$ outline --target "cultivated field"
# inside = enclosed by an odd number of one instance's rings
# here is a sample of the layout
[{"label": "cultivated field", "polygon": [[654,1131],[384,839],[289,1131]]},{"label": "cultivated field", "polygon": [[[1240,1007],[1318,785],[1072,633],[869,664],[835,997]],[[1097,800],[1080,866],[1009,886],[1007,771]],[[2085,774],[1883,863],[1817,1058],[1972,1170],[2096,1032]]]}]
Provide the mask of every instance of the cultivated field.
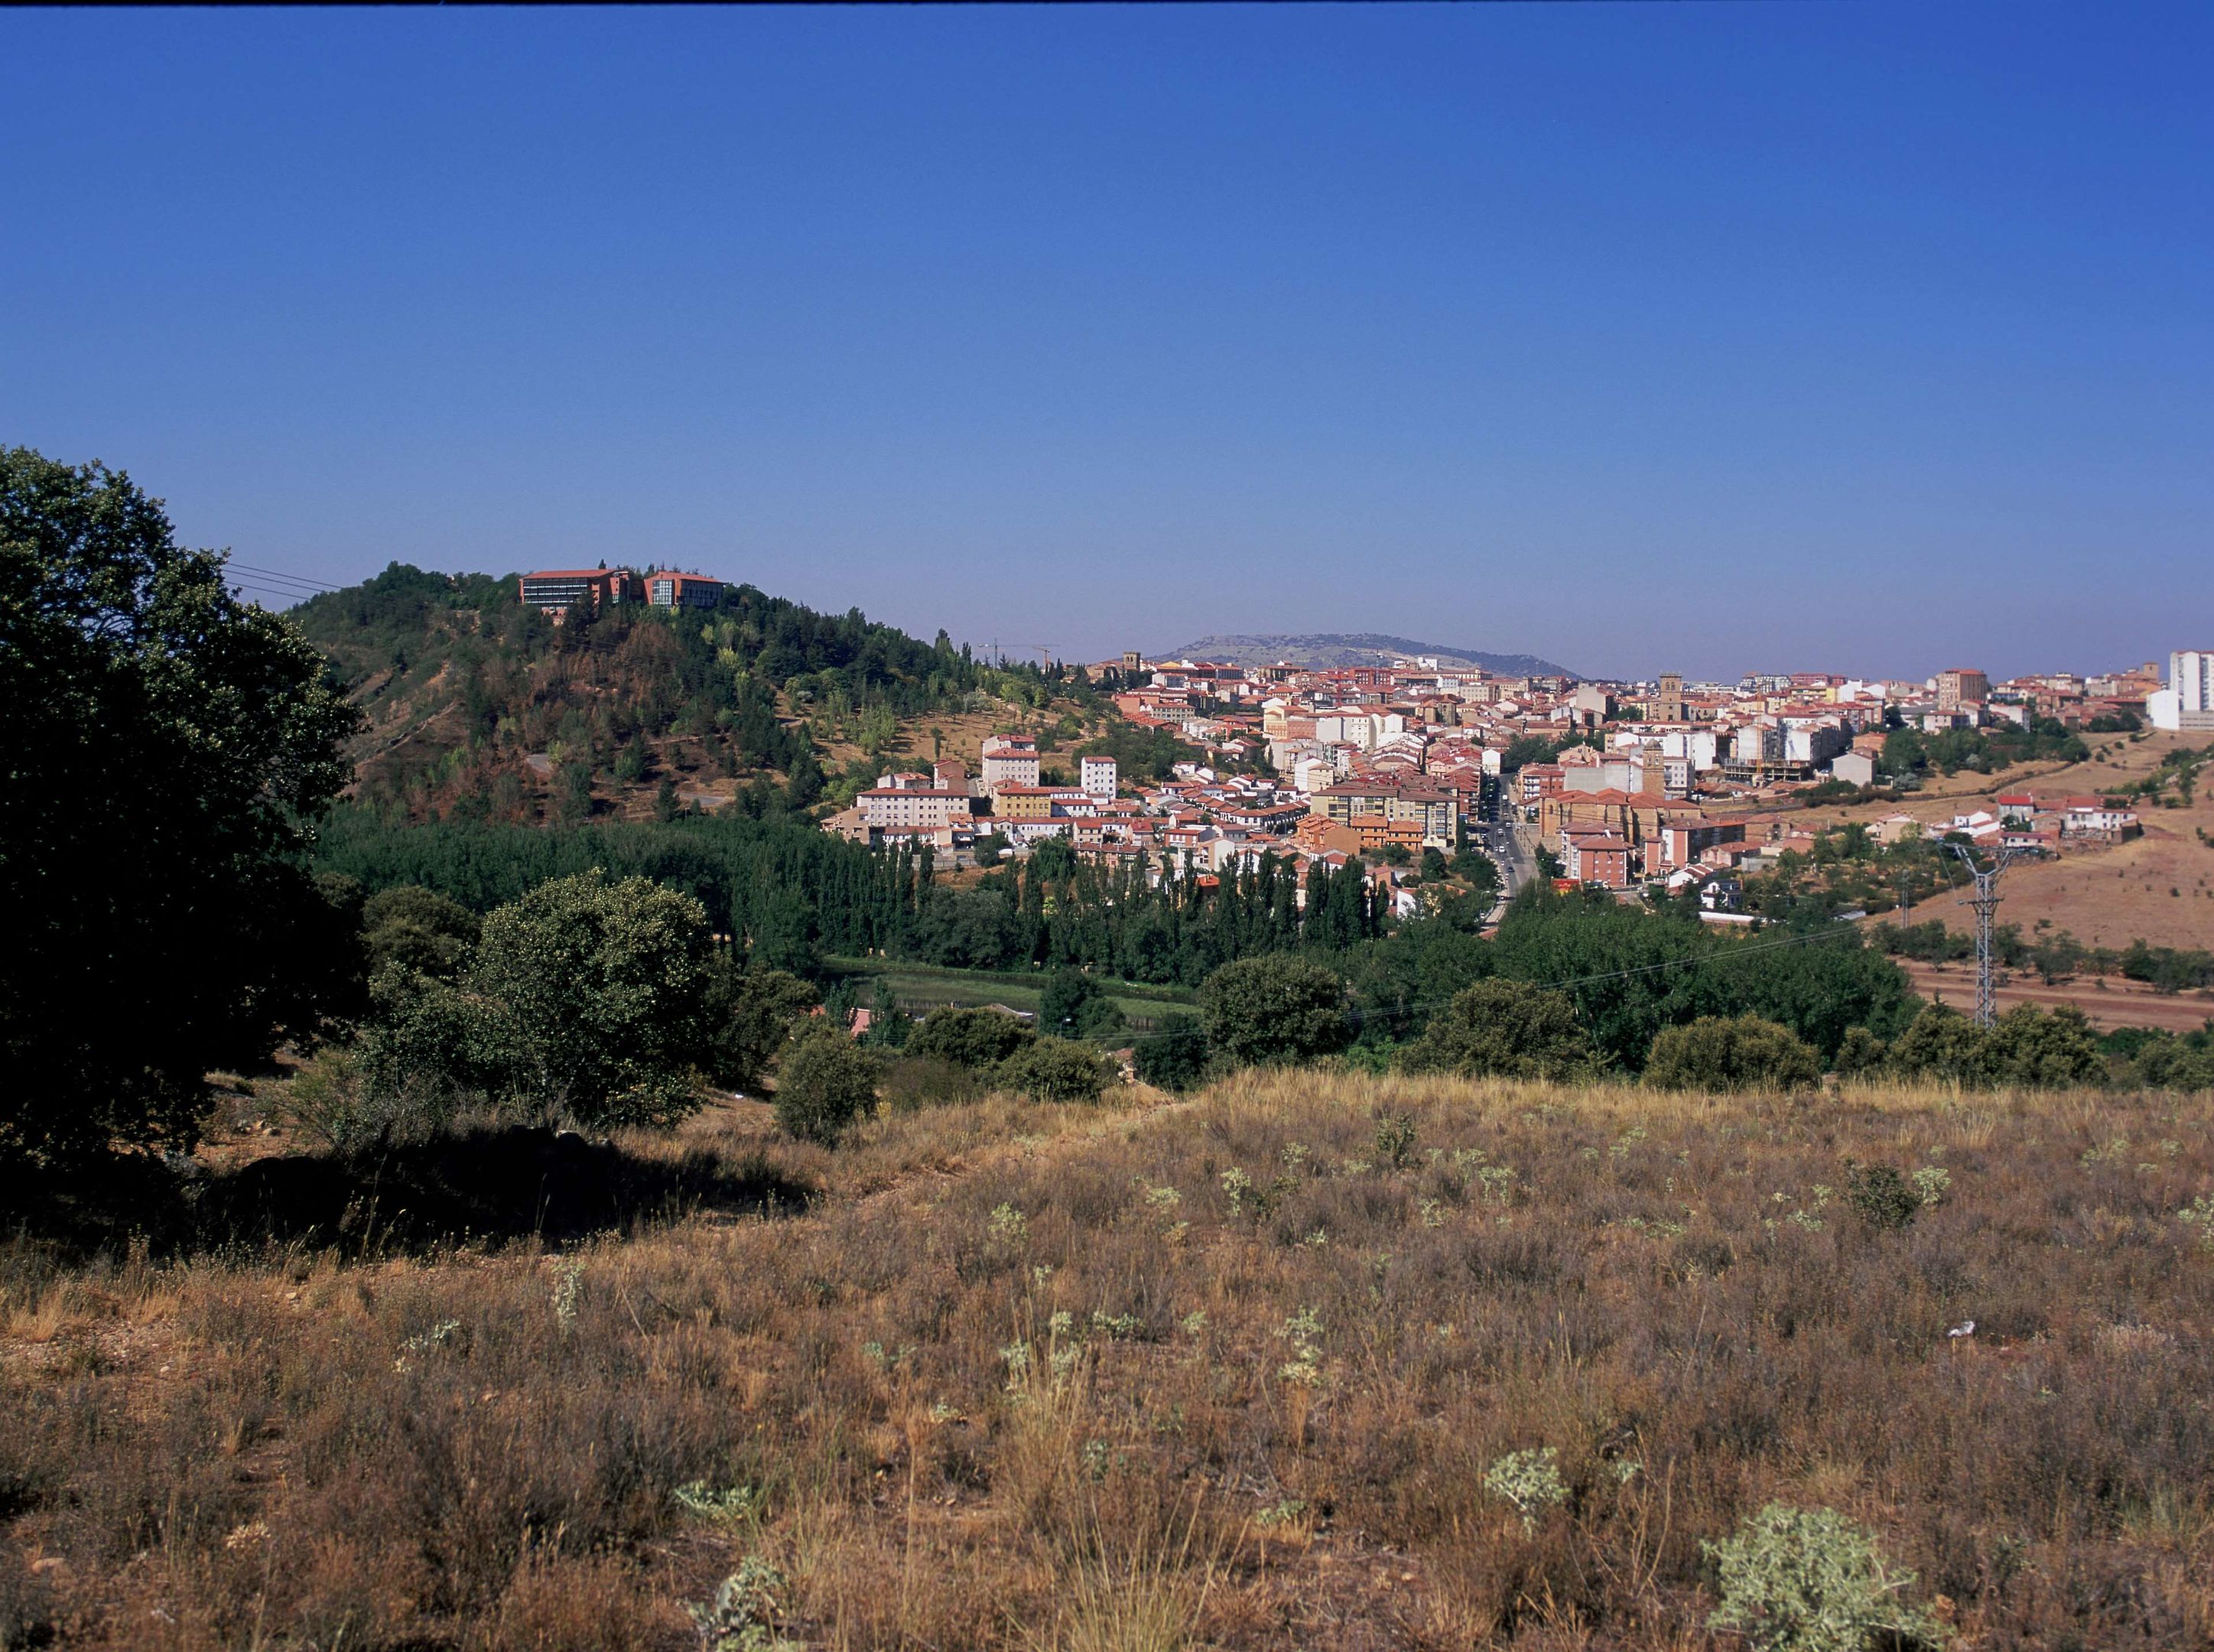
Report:
[{"label": "cultivated field", "polygon": [[[1717,1100],[1306,1074],[1235,1079],[1191,1101],[1049,1110],[1001,1101],[882,1119],[835,1153],[783,1141],[757,1109],[714,1111],[670,1142],[515,1136],[474,1144],[471,1165],[399,1154],[370,1188],[282,1159],[214,1178],[195,1219],[219,1248],[76,1262],[29,1237],[0,1254],[0,1631],[92,1648],[678,1649],[700,1643],[688,1610],[743,1569],[725,1622],[814,1648],[1694,1648],[1714,1644],[1715,1575],[1702,1549],[1769,1500],[1844,1511],[1919,1578],[1905,1594],[1969,1647],[2173,1648],[2214,1638],[2214,1260],[2191,1213],[2214,1185],[2208,1098],[1855,1092],[1809,1101]],[[1846,1197],[1849,1159],[1894,1166],[1933,1202],[1884,1227]],[[1562,1493],[1510,1502],[1486,1478],[1510,1453],[1552,1449]]]}]

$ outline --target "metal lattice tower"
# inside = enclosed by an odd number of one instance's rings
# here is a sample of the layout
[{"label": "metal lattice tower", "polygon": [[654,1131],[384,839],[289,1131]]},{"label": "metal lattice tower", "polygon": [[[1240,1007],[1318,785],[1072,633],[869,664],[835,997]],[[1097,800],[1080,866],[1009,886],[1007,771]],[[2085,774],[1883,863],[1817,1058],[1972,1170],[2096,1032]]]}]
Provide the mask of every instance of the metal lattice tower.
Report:
[{"label": "metal lattice tower", "polygon": [[1974,894],[1961,900],[1975,912],[1978,977],[1975,1019],[1978,1026],[1989,1030],[1996,1022],[1996,1007],[1993,979],[1993,919],[2000,899],[1997,887],[1999,877],[2016,857],[2015,850],[2000,849],[1988,867],[1979,867],[1970,846],[1956,842],[1947,845],[1960,858],[1973,880]]}]

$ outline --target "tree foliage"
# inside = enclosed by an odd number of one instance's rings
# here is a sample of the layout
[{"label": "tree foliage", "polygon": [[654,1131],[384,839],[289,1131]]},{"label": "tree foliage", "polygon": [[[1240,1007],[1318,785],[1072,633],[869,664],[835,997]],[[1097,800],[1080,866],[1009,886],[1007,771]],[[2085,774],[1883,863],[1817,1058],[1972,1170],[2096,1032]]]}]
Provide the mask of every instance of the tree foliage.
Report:
[{"label": "tree foliage", "polygon": [[1226,1062],[1240,1067],[1305,1061],[1343,1049],[1352,1037],[1340,977],[1326,968],[1294,958],[1270,955],[1229,964],[1208,978],[1200,991],[1199,1003],[1208,1043]]},{"label": "tree foliage", "polygon": [[742,1093],[756,1090],[793,1030],[822,1000],[814,986],[789,972],[769,968],[744,969],[726,955],[712,967],[706,1000],[709,1027],[708,1071],[719,1084]]},{"label": "tree foliage", "polygon": [[1574,1003],[1566,994],[1512,980],[1495,978],[1477,982],[1456,994],[1445,1012],[1432,1018],[1423,1035],[1408,1048],[1407,1064],[1416,1070],[1449,1072],[1465,1077],[1494,1076],[1569,1082],[1594,1074],[1601,1062],[1576,1017]]},{"label": "tree foliage", "polygon": [[1196,1088],[1204,1080],[1209,1069],[1209,1054],[1204,1031],[1196,1018],[1179,1015],[1169,1017],[1152,1033],[1137,1040],[1133,1048],[1133,1065],[1140,1081],[1179,1094]]},{"label": "tree foliage", "polygon": [[882,1068],[879,1057],[855,1044],[842,1030],[823,1021],[804,1028],[794,1038],[780,1065],[774,1109],[780,1125],[797,1138],[827,1145],[835,1143],[854,1124],[873,1113]]},{"label": "tree foliage", "polygon": [[610,883],[596,872],[551,881],[487,917],[464,984],[481,1019],[477,1035],[481,1065],[499,1098],[542,1116],[566,1116],[591,1126],[671,1123],[700,1104],[699,1068],[705,1052],[709,985],[705,919],[695,900],[639,878]]},{"label": "tree foliage", "polygon": [[1658,1088],[1725,1092],[1746,1091],[1790,1091],[1811,1088],[1819,1082],[1822,1068],[1818,1052],[1784,1026],[1752,1016],[1724,1018],[1703,1017],[1684,1025],[1667,1027],[1656,1036],[1643,1075],[1644,1083]]},{"label": "tree foliage", "polygon": [[1116,1068],[1091,1045],[1064,1038],[1049,1037],[1031,1040],[1000,1063],[992,1073],[994,1084],[1037,1102],[1081,1103],[1096,1101],[1104,1090],[1116,1080]]},{"label": "tree foliage", "polygon": [[312,820],[348,778],[337,750],[357,719],[292,625],[229,594],[219,554],[179,548],[161,504],[103,465],[70,468],[21,448],[0,450],[0,698],[10,723],[0,797],[0,902],[9,934],[0,951],[0,1148],[52,1160],[86,1157],[118,1144],[193,1143],[209,1068],[259,1065],[282,1039],[316,1031],[315,961],[335,940],[333,910],[297,862]]}]

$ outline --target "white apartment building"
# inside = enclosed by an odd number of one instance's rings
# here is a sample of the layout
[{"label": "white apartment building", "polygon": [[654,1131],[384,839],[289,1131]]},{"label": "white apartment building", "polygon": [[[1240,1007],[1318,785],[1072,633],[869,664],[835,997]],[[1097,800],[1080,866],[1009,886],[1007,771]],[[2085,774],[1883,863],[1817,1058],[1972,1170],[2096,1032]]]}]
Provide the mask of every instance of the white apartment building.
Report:
[{"label": "white apartment building", "polygon": [[985,794],[996,798],[1002,786],[1037,786],[1040,780],[1040,761],[1034,739],[1018,736],[992,736],[982,743],[981,752],[982,780]]},{"label": "white apartment building", "polygon": [[863,821],[872,828],[920,828],[938,830],[973,817],[969,800],[965,793],[907,787],[881,787],[861,792],[854,802]]},{"label": "white apartment building", "polygon": [[2148,716],[2155,728],[2173,731],[2214,731],[2214,650],[2187,650],[2171,653],[2168,688],[2146,696]]},{"label": "white apartment building", "polygon": [[1087,756],[1081,759],[1079,778],[1080,789],[1098,802],[1110,802],[1116,797],[1118,787],[1118,766],[1116,759],[1110,756]]}]

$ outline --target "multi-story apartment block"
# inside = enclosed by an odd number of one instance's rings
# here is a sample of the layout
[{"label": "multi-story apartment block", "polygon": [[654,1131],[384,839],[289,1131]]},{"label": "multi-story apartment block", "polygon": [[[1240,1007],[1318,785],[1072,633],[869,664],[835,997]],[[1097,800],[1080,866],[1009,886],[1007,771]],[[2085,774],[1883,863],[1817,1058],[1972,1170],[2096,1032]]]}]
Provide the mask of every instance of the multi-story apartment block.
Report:
[{"label": "multi-story apartment block", "polygon": [[1980,705],[1990,699],[1991,682],[1986,672],[1971,668],[1948,668],[1938,673],[1936,680],[1936,706],[1941,712],[1957,712],[1970,705]]},{"label": "multi-story apartment block", "polygon": [[1040,779],[1040,761],[1034,738],[1019,736],[993,736],[983,741],[981,752],[982,780],[985,793],[996,798],[1004,787],[1011,786],[1037,787]]},{"label": "multi-story apartment block", "polygon": [[1112,800],[1118,788],[1118,767],[1116,760],[1111,756],[1086,756],[1080,761],[1079,783],[1082,790],[1100,801]]},{"label": "multi-story apartment block", "polygon": [[1410,823],[1419,829],[1418,844],[1451,849],[1456,842],[1459,811],[1454,792],[1409,776],[1379,777],[1346,780],[1312,794],[1309,811],[1358,829],[1365,819]]},{"label": "multi-story apartment block", "polygon": [[971,819],[972,807],[966,794],[915,787],[891,786],[862,791],[854,803],[865,824],[876,829],[923,828],[936,830]]},{"label": "multi-story apartment block", "polygon": [[2156,729],[2205,732],[2214,728],[2214,650],[2186,650],[2170,654],[2168,687],[2146,695],[2148,717]]},{"label": "multi-story apartment block", "polygon": [[1627,839],[1615,833],[1601,831],[1569,831],[1563,837],[1563,868],[1568,877],[1581,883],[1594,884],[1611,889],[1627,887],[1631,881],[1630,866],[1631,846]]}]

